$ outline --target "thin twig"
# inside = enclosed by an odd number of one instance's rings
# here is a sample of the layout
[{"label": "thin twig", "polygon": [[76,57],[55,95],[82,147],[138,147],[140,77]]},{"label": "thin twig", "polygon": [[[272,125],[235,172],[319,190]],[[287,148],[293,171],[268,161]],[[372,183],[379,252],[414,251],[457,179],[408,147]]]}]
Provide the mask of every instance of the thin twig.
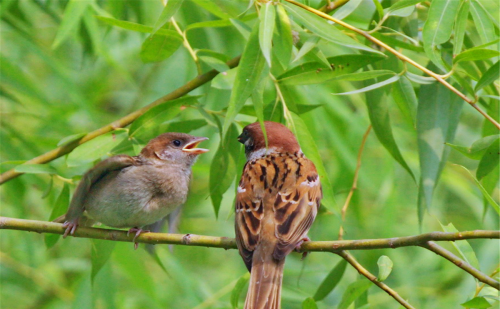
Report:
[{"label": "thin twig", "polygon": [[377,277],[372,274],[359,263],[349,252],[345,251],[341,251],[336,253],[343,258],[357,270],[360,274],[364,276],[388,294],[397,301],[404,307],[410,309],[416,308],[411,305],[405,300],[395,291],[385,284],[379,281],[378,281]]},{"label": "thin twig", "polygon": [[[95,138],[101,135],[119,128],[125,127],[130,124],[140,116],[153,107],[170,100],[176,99],[188,93],[206,83],[210,81],[220,73],[214,69],[204,74],[196,77],[170,93],[158,99],[146,106],[138,110],[133,112],[128,115],[105,126],[89,133],[80,139],[71,143],[54,149],[46,153],[25,162],[25,164],[41,164],[49,162],[58,158],[70,152],[78,146]],[[2,184],[22,174],[23,174],[12,169],[0,174],[0,184]],[[240,55],[227,62],[227,65],[231,68],[238,66],[240,59]]]},{"label": "thin twig", "polygon": [[427,249],[441,256],[450,261],[458,267],[464,270],[482,282],[489,285],[498,290],[500,290],[500,283],[487,275],[478,270],[465,261],[461,259],[457,256],[451,252],[438,245],[432,241],[428,241],[427,243],[421,245],[422,247]]},{"label": "thin twig", "polygon": [[361,158],[367,138],[371,130],[372,126],[370,124],[363,136],[360,148],[358,152],[356,169],[354,174],[353,183],[345,202],[342,208],[341,213],[341,222],[338,239],[341,240],[343,239],[344,231],[343,224],[345,221],[346,212],[352,198],[354,192],[357,188],[357,184],[359,172],[361,165]]},{"label": "thin twig", "polygon": [[424,67],[408,57],[399,52],[390,46],[372,36],[368,33],[333,17],[318,10],[293,0],[285,0],[288,2],[304,9],[314,14],[323,18],[334,22],[342,26],[363,36],[370,41],[387,50],[401,60],[407,62],[435,79],[440,83],[457,95],[472,106],[496,127],[500,130],[500,124],[494,119],[478,107],[475,101],[469,98],[464,94],[450,84],[441,76]]},{"label": "thin twig", "polygon": [[193,59],[196,65],[198,73],[200,76],[202,73],[202,69],[200,64],[199,59],[196,54],[196,53],[191,46],[188,40],[185,32],[181,30],[174,18],[172,16],[171,21],[172,23],[177,32],[182,36],[183,40],[183,44]]}]

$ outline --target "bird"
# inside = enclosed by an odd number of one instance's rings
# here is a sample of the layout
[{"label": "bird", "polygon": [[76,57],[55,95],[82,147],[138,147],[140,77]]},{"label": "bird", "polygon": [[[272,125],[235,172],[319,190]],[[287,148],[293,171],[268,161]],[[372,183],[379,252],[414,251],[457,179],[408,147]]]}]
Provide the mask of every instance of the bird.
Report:
[{"label": "bird", "polygon": [[319,176],[313,162],[306,158],[294,134],[282,124],[265,120],[264,125],[267,137],[267,147],[263,131],[259,122],[250,124],[245,127],[237,140],[245,146],[246,163],[237,190],[235,209],[235,231],[238,251],[251,274],[244,309],[280,309],[283,271],[286,256],[292,251],[299,248],[303,241],[309,240],[307,234],[318,212],[322,195],[322,190]]},{"label": "bird", "polygon": [[63,228],[65,228],[63,236],[73,235],[80,223],[85,224],[84,212],[90,218],[90,222],[97,221],[111,227],[120,228],[130,227],[128,233],[135,233],[133,248],[137,249],[136,238],[141,234],[149,231],[141,229],[160,220],[186,201],[192,174],[191,169],[199,154],[206,153],[209,149],[195,148],[207,137],[197,137],[183,133],[168,132],[160,135],[150,140],[137,156],[122,155],[116,155],[103,160],[84,174],[75,191],[64,219]]}]

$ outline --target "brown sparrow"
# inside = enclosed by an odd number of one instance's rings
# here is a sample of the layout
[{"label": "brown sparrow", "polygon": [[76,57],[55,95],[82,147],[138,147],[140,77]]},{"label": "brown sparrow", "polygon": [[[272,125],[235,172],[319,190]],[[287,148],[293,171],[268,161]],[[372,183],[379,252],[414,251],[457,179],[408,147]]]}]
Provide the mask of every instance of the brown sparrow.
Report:
[{"label": "brown sparrow", "polygon": [[207,152],[207,149],[196,148],[199,143],[208,139],[204,137],[197,137],[182,133],[165,133],[149,141],[138,156],[118,155],[109,158],[99,163],[85,174],[77,187],[72,199],[63,225],[66,229],[63,237],[74,233],[84,212],[92,219],[108,226],[119,228],[132,227],[128,232],[137,232],[133,240],[137,249],[136,237],[145,232],[141,228],[160,220],[186,201],[191,177],[191,167],[195,162],[198,155]]},{"label": "brown sparrow", "polygon": [[305,157],[293,133],[283,125],[275,122],[265,121],[268,145],[266,149],[265,139],[259,123],[253,123],[245,127],[238,139],[244,145],[247,159],[237,191],[235,227],[237,245],[244,262],[251,273],[250,281],[244,309],[280,309],[282,277],[286,255],[300,246],[307,237],[307,233],[317,214],[322,196],[320,180],[313,162]]}]

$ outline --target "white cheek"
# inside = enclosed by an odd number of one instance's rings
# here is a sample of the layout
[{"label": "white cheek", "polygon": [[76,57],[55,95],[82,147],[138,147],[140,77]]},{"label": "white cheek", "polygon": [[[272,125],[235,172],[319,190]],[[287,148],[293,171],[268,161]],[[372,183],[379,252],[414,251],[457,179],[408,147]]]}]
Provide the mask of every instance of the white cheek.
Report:
[{"label": "white cheek", "polygon": [[260,158],[266,155],[273,154],[271,153],[276,153],[277,151],[275,147],[273,147],[266,149],[267,148],[258,149],[260,150],[250,152],[247,156],[247,161],[249,161]]}]

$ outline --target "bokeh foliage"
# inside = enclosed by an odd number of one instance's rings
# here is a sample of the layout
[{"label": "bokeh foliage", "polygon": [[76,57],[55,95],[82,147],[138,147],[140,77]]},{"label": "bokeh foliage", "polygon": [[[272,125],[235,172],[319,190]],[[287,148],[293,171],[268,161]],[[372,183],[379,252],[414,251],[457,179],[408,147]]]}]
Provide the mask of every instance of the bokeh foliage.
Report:
[{"label": "bokeh foliage", "polygon": [[[161,1],[5,0],[0,4],[1,26],[0,44],[1,172],[14,167],[27,174],[1,185],[1,216],[49,221],[65,212],[71,193],[82,174],[98,160],[117,153],[136,154],[149,139],[165,131],[179,131],[209,137],[210,153],[202,155],[194,167],[192,190],[181,216],[179,232],[233,237],[233,204],[236,180],[245,160],[235,137],[245,124],[261,119],[285,122],[296,132],[304,152],[317,164],[325,191],[323,209],[308,235],[315,240],[337,240],[340,223],[339,211],[351,187],[362,136],[370,124],[374,127],[363,153],[358,185],[344,223],[347,239],[406,236],[436,230],[499,229],[498,130],[449,90],[374,44],[285,1],[261,4],[244,1],[169,0],[166,8]],[[0,232],[1,308],[226,308],[241,307],[248,275],[236,251],[200,248],[156,246],[156,257],[129,244],[38,235],[16,231]],[[447,80],[499,121],[499,3],[487,0],[380,1],[352,0],[329,14],[359,28],[371,31],[372,35],[438,74],[447,74]],[[382,279],[390,273],[385,282],[417,308],[455,308],[476,296],[478,282],[455,266],[421,248],[352,252],[364,266]],[[297,253],[288,257],[284,277],[283,308],[400,308],[392,298],[362,278],[335,255],[313,253],[303,262]],[[223,73],[185,98],[161,104],[137,119],[131,126],[110,132],[82,145],[68,155],[47,164],[26,166],[19,164],[129,114],[213,68]],[[495,240],[475,240],[446,246],[489,275],[499,268],[499,243]],[[488,306],[495,306],[495,291],[486,286],[479,294]],[[228,70],[227,60],[242,54],[239,67]],[[317,9],[328,1],[301,1]]]}]

